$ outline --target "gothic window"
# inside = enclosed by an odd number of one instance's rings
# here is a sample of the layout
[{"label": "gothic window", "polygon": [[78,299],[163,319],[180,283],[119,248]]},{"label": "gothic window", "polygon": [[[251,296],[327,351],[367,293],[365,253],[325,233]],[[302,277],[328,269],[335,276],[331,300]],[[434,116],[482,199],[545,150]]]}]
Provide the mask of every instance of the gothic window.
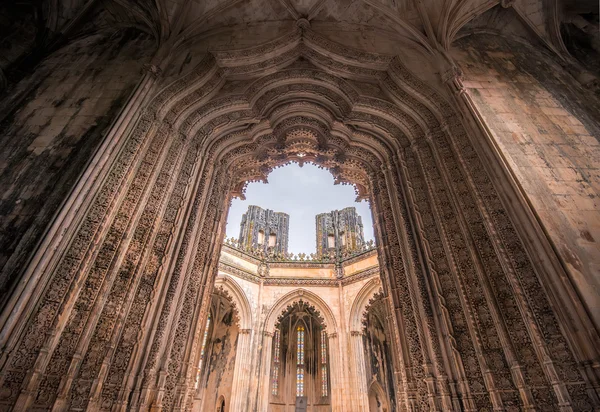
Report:
[{"label": "gothic window", "polygon": [[258,235],[258,242],[257,240],[258,245],[263,245],[264,243],[264,241],[265,235],[263,230],[259,230]]},{"label": "gothic window", "polygon": [[329,234],[331,235],[328,235],[328,248],[335,248],[335,236],[333,234]]},{"label": "gothic window", "polygon": [[269,236],[269,247],[275,247],[276,243],[276,234],[272,233]]},{"label": "gothic window", "polygon": [[341,244],[343,246],[347,245],[346,244],[345,232],[341,232],[339,236],[340,236]]},{"label": "gothic window", "polygon": [[280,354],[280,334],[279,329],[276,329],[273,339],[274,339],[273,345],[274,349],[273,362],[272,388],[272,395],[278,395],[279,383]]},{"label": "gothic window", "polygon": [[304,326],[298,326],[297,329],[297,374],[296,397],[304,396],[304,383],[305,365],[304,361],[305,339],[305,330]]},{"label": "gothic window", "polygon": [[270,373],[265,383],[270,389],[270,402],[273,407],[272,411],[293,410],[300,398],[308,405],[319,405],[317,409],[321,412],[331,411],[331,383],[329,379],[331,373],[329,351],[326,329],[321,317],[314,307],[303,301],[298,301],[289,306],[279,318],[272,339],[272,353]]},{"label": "gothic window", "polygon": [[196,378],[195,387],[198,387],[201,375],[202,367],[206,352],[206,348],[208,335],[211,321],[211,316],[209,313],[207,320],[204,332],[201,349],[199,362],[198,364]]},{"label": "gothic window", "polygon": [[324,398],[328,396],[328,380],[327,357],[327,333],[323,330],[321,333],[321,380],[322,378],[321,385],[321,394]]}]

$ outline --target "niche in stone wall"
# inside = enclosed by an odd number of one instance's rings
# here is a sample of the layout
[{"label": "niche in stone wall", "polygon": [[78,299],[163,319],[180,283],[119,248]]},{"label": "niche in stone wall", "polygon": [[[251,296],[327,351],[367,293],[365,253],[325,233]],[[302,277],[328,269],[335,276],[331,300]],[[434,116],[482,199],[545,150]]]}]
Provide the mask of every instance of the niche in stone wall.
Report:
[{"label": "niche in stone wall", "polygon": [[307,406],[309,411],[322,412],[331,411],[330,384],[330,372],[328,338],[324,322],[319,312],[310,304],[301,300],[287,308],[279,318],[273,338],[273,347],[271,371],[271,386],[269,411],[276,412],[292,411],[297,401],[303,401]]},{"label": "niche in stone wall", "polygon": [[221,410],[225,411],[225,405],[229,403],[232,390],[238,336],[239,332],[239,321],[236,307],[227,291],[221,287],[214,289],[212,296],[209,316],[206,324],[198,358],[199,362],[197,368],[195,410],[204,411]]},{"label": "niche in stone wall", "polygon": [[393,365],[391,347],[391,337],[388,319],[388,311],[382,292],[377,292],[369,302],[365,310],[363,318],[363,334],[365,354],[368,391],[370,412],[391,412],[395,403],[393,376]]}]

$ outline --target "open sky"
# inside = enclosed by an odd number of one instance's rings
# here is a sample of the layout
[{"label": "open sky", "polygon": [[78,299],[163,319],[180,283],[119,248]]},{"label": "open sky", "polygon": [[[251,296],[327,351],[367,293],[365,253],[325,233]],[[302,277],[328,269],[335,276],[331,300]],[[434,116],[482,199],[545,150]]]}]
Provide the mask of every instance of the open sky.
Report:
[{"label": "open sky", "polygon": [[246,211],[249,205],[255,205],[278,212],[284,212],[290,215],[290,231],[288,251],[294,253],[316,253],[316,244],[315,218],[317,214],[352,206],[356,207],[357,211],[362,217],[364,228],[365,240],[374,240],[371,210],[368,202],[364,201],[359,203],[355,202],[356,195],[352,186],[348,185],[334,185],[334,180],[329,171],[317,167],[311,164],[305,164],[302,168],[296,164],[291,164],[284,167],[276,169],[268,176],[269,184],[259,183],[249,183],[246,193],[246,200],[234,199],[229,212],[226,233],[227,238],[233,237],[237,239],[239,235],[241,217]]}]

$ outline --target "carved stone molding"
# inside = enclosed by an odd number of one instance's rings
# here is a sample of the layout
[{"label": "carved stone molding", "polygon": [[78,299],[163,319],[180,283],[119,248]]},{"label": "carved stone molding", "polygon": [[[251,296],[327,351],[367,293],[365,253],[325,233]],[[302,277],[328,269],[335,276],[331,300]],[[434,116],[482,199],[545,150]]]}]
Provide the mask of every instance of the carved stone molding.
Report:
[{"label": "carved stone molding", "polygon": [[[408,71],[397,58],[360,52],[319,36],[302,21],[299,28],[282,38],[249,50],[225,51],[204,58],[191,73],[162,88],[135,125],[81,217],[68,223],[75,229],[56,246],[56,263],[44,267],[26,310],[14,313],[14,332],[7,332],[3,366],[0,370],[0,406],[6,409],[191,409],[191,365],[201,343],[201,323],[207,316],[218,270],[258,284],[344,285],[380,275],[392,326],[390,333],[395,351],[393,369],[399,408],[418,410],[451,410],[449,381],[456,382],[457,395],[470,410],[513,409],[533,406],[545,409],[591,410],[599,405],[593,386],[598,374],[578,361],[565,331],[572,330],[556,314],[491,179],[471,143],[460,116],[447,100]],[[331,171],[337,183],[354,185],[358,197],[371,199],[381,264],[342,279],[295,279],[263,277],[219,260],[227,205],[231,196],[243,196],[246,182],[265,179],[274,168],[293,162],[309,161]],[[361,78],[385,89],[386,99],[361,96],[351,82]],[[454,67],[442,76],[447,82],[460,87],[460,72]],[[244,82],[244,93],[223,93],[229,82]],[[298,302],[311,292],[297,291]],[[296,61],[302,55],[311,65]]]}]

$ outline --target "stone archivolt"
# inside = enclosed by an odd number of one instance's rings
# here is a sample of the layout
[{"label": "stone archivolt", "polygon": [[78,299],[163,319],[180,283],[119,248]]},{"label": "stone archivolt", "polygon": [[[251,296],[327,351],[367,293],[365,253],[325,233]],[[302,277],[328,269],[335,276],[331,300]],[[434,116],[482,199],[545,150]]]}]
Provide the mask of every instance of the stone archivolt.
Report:
[{"label": "stone archivolt", "polygon": [[[272,169],[290,162],[312,162],[330,170],[338,182],[354,184],[359,198],[369,198],[372,203],[384,290],[390,309],[395,350],[396,401],[398,410],[590,410],[598,407],[598,338],[589,321],[549,279],[548,269],[530,259],[516,231],[488,173],[472,143],[480,136],[468,123],[464,106],[437,93],[405,69],[399,58],[358,52],[321,37],[309,28],[298,29],[282,38],[254,49],[214,52],[188,74],[161,89],[142,112],[133,129],[117,134],[117,150],[111,153],[110,167],[98,172],[98,184],[88,206],[75,210],[63,225],[71,229],[45,243],[13,296],[2,319],[0,389],[0,404],[17,410],[80,409],[182,410],[193,407],[194,366],[217,270],[229,196],[242,196],[246,182],[265,179]],[[378,84],[384,94],[379,98],[362,96],[352,85],[353,80]],[[232,81],[243,81],[240,93],[221,93]],[[460,99],[460,80],[453,76],[447,82]]]}]

